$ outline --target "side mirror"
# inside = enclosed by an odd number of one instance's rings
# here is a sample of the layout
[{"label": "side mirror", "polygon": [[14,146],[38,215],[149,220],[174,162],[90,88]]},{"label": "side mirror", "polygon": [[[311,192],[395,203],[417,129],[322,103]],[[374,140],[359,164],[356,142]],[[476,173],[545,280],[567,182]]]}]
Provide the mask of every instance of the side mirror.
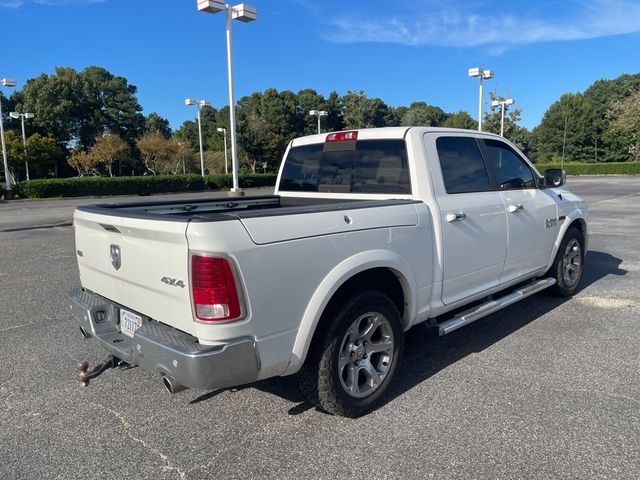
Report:
[{"label": "side mirror", "polygon": [[566,174],[564,169],[556,168],[552,168],[550,169],[546,169],[544,173],[544,178],[545,186],[550,187],[560,187],[566,183]]}]

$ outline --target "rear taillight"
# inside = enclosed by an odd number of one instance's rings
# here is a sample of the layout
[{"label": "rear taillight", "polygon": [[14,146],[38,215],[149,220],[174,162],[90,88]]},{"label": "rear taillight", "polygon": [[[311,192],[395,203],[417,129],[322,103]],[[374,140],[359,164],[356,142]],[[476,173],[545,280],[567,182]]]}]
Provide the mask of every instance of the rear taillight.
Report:
[{"label": "rear taillight", "polygon": [[240,318],[242,314],[241,305],[235,278],[230,262],[224,258],[193,255],[191,260],[192,286],[195,314],[198,320],[209,322],[234,320]]},{"label": "rear taillight", "polygon": [[340,132],[328,134],[326,138],[326,142],[347,141],[352,141],[357,140],[358,135],[358,131],[351,131],[347,132]]}]

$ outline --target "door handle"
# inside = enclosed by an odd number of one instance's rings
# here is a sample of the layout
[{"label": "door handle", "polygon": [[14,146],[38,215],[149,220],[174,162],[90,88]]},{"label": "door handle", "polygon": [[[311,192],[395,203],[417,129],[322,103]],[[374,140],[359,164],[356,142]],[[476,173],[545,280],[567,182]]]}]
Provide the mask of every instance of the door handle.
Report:
[{"label": "door handle", "polygon": [[462,221],[466,218],[466,214],[462,212],[458,212],[456,213],[450,213],[446,215],[446,220],[449,222]]},{"label": "door handle", "polygon": [[508,212],[510,213],[514,213],[522,211],[524,208],[522,204],[517,204],[519,205],[509,205],[508,208]]}]

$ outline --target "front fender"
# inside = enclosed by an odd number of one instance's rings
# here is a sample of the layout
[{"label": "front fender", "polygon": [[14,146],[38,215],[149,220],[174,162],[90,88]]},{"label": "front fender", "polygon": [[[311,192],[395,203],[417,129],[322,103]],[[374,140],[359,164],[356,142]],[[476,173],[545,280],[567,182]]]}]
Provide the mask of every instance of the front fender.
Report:
[{"label": "front fender", "polygon": [[[575,221],[580,220],[584,222],[585,227],[583,231],[584,235],[584,253],[586,254],[588,247],[589,238],[588,225],[587,221],[588,217],[586,204],[583,203],[578,206],[569,212],[564,214],[565,218],[561,225],[547,266],[547,270],[552,266],[563,239],[568,229],[573,225]],[[561,216],[563,211],[559,211]]]},{"label": "front fender", "polygon": [[304,313],[295,341],[290,362],[284,375],[295,373],[300,369],[307,355],[314,333],[322,315],[330,300],[342,285],[355,275],[368,270],[378,268],[387,268],[397,275],[404,291],[406,307],[402,321],[405,329],[412,325],[412,319],[416,317],[417,307],[417,294],[416,281],[409,265],[401,256],[394,252],[386,250],[373,250],[357,254],[344,260],[332,269],[316,289]]}]

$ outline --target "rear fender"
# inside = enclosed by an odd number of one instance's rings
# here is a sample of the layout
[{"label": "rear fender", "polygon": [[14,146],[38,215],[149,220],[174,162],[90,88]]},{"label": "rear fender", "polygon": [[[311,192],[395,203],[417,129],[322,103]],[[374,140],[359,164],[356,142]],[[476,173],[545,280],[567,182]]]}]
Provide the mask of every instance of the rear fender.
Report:
[{"label": "rear fender", "polygon": [[284,376],[298,371],[303,364],[307,354],[317,326],[324,311],[331,299],[342,285],[355,275],[368,270],[378,268],[387,268],[397,275],[402,286],[406,304],[402,321],[405,330],[410,327],[417,312],[417,293],[416,282],[410,267],[404,259],[394,252],[385,250],[373,250],[349,257],[332,269],[316,289],[304,313],[295,341],[290,362]]}]

